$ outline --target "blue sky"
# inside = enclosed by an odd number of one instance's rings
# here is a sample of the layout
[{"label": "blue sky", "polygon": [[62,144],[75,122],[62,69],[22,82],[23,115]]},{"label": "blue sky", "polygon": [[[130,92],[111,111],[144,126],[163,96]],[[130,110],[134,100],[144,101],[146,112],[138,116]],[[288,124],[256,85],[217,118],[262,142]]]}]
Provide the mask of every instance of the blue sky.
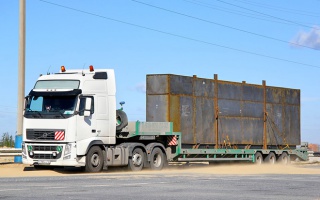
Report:
[{"label": "blue sky", "polygon": [[[92,1],[60,0],[26,0],[26,94],[30,91],[39,75],[59,71],[61,64],[68,69],[79,69],[93,65],[97,68],[115,68],[117,84],[117,101],[126,100],[125,108],[130,120],[145,120],[145,84],[146,74],[162,74],[167,73],[191,76],[196,75],[203,78],[213,78],[213,74],[218,74],[221,80],[259,84],[264,80],[271,86],[301,89],[301,128],[302,140],[320,144],[320,88],[320,9],[320,0],[285,0],[281,1],[273,0],[180,0],[171,1],[141,0],[96,0]],[[16,133],[18,54],[19,0],[2,0],[0,4],[1,35],[0,39],[1,83],[0,92],[2,96],[0,103],[0,133],[8,132],[12,134]]]}]

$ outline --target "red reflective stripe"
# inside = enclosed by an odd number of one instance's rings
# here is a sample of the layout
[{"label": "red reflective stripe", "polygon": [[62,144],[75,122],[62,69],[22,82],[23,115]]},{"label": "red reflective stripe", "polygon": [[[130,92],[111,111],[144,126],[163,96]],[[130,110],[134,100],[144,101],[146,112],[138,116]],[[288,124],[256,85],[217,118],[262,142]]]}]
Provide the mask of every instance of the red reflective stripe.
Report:
[{"label": "red reflective stripe", "polygon": [[175,136],[169,136],[168,139],[168,145],[174,146],[177,145],[177,137]]},{"label": "red reflective stripe", "polygon": [[56,131],[55,134],[55,140],[64,140],[65,136],[64,131]]}]

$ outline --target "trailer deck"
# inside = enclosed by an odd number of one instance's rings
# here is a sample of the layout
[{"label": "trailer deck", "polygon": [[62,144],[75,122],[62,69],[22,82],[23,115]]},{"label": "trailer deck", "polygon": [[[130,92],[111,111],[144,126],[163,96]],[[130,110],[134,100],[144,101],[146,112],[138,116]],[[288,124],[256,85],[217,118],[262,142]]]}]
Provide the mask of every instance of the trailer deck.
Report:
[{"label": "trailer deck", "polygon": [[[304,145],[300,148],[296,148],[292,149],[286,146],[284,149],[251,149],[248,144],[248,149],[219,148],[196,148],[201,145],[196,145],[192,148],[182,148],[182,140],[183,134],[173,131],[173,122],[143,122],[137,121],[135,122],[129,122],[127,127],[123,129],[121,133],[116,136],[120,139],[131,139],[135,137],[140,141],[148,141],[153,140],[160,143],[164,144],[167,148],[168,161],[194,162],[204,162],[227,161],[244,161],[255,162],[256,158],[255,156],[258,151],[264,156],[269,155],[272,151],[277,157],[285,153],[289,156],[289,160],[291,157],[298,158],[301,160],[308,160],[307,148]],[[172,144],[172,139],[174,141]]]}]

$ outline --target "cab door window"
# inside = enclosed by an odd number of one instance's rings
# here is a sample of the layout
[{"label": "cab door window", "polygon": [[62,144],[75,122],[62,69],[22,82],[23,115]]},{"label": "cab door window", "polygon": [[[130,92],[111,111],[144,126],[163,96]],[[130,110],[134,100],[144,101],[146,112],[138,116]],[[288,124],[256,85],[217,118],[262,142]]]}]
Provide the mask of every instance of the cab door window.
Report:
[{"label": "cab door window", "polygon": [[84,114],[86,102],[86,101],[89,97],[91,100],[91,108],[90,113],[93,114],[94,112],[94,98],[92,97],[87,96],[83,96],[81,97],[80,97],[79,112],[79,116],[83,116]]}]

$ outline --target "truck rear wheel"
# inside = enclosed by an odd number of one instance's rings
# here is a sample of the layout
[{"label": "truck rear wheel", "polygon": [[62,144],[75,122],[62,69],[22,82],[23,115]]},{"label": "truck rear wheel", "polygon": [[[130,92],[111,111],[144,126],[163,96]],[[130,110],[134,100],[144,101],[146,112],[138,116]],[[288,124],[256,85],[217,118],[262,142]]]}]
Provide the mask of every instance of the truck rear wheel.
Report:
[{"label": "truck rear wheel", "polygon": [[86,159],[85,171],[90,172],[98,172],[102,171],[103,167],[103,163],[104,161],[103,157],[103,153],[100,147],[96,146],[92,146],[94,147],[91,147],[87,154]]},{"label": "truck rear wheel", "polygon": [[261,153],[260,152],[256,152],[255,155],[255,163],[259,165],[263,163],[263,157]]},{"label": "truck rear wheel", "polygon": [[264,162],[265,162],[269,164],[275,164],[276,160],[276,157],[274,153],[272,152],[271,152],[265,157]]},{"label": "truck rear wheel", "polygon": [[138,171],[142,170],[144,162],[144,154],[141,148],[135,148],[132,153],[132,157],[129,159],[128,168],[133,171]]},{"label": "truck rear wheel", "polygon": [[153,149],[151,155],[150,166],[152,170],[161,170],[163,168],[165,161],[165,156],[161,149],[157,147]]},{"label": "truck rear wheel", "polygon": [[283,164],[286,165],[290,163],[289,157],[287,153],[285,152],[283,152],[279,157],[277,160],[277,161],[279,164]]}]

